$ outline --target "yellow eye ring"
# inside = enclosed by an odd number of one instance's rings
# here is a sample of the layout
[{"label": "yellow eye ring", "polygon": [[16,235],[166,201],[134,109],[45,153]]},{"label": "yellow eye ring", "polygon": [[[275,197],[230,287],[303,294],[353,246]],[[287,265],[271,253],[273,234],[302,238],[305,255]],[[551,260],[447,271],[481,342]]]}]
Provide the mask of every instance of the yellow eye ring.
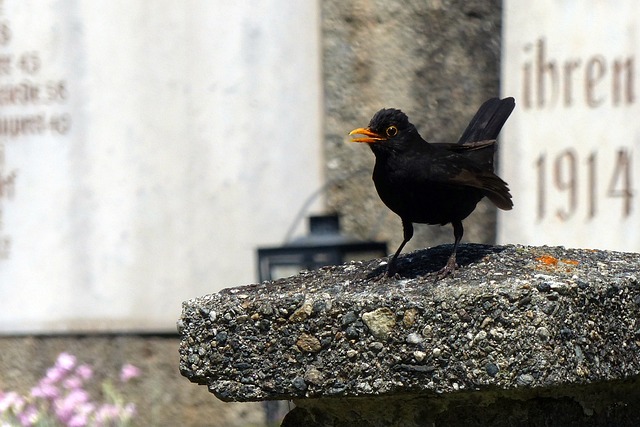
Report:
[{"label": "yellow eye ring", "polygon": [[398,130],[397,127],[392,125],[392,126],[387,127],[385,131],[386,135],[390,138],[394,137],[398,134]]}]

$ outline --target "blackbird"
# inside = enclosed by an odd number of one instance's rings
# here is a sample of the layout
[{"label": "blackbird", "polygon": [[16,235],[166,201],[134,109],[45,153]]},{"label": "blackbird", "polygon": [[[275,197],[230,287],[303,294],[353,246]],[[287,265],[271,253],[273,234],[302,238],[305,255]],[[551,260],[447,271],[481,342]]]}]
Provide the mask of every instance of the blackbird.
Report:
[{"label": "blackbird", "polygon": [[500,209],[509,210],[513,207],[508,184],[493,173],[493,161],[497,136],[515,106],[514,98],[492,98],[482,104],[457,143],[428,143],[421,136],[405,114],[397,109],[382,109],[373,116],[367,128],[359,128],[351,131],[349,135],[361,135],[365,137],[352,137],[353,142],[368,143],[376,158],[372,177],[378,194],[385,205],[401,218],[404,238],[388,265],[386,275],[395,276],[397,272],[397,259],[403,248],[413,235],[413,223],[438,224],[452,223],[455,241],[452,252],[445,266],[438,272],[437,277],[441,278],[453,273],[456,268],[456,252],[464,231],[462,221],[471,214],[480,200],[485,196]]}]

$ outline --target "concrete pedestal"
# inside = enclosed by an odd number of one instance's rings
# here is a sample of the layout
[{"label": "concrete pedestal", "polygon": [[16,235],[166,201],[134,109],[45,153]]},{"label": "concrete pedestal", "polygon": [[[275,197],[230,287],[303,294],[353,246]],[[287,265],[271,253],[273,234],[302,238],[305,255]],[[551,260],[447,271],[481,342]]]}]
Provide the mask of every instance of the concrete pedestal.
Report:
[{"label": "concrete pedestal", "polygon": [[337,426],[508,425],[637,425],[640,421],[638,381],[640,370],[640,286],[638,282],[640,254],[544,247],[463,245],[458,258],[461,267],[454,277],[434,282],[435,273],[447,259],[451,245],[415,252],[400,258],[401,279],[375,280],[385,269],[385,259],[330,267],[270,283],[234,288],[185,302],[178,325],[181,335],[180,370],[191,381],[205,385],[219,398],[226,401],[293,400],[297,406],[286,418],[283,425]]}]

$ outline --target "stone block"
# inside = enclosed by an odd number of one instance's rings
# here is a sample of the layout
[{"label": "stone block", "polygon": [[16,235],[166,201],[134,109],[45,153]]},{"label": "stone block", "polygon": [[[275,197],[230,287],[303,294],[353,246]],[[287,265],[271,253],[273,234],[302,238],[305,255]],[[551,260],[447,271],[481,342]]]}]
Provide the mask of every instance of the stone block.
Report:
[{"label": "stone block", "polygon": [[[435,273],[445,261],[452,247],[448,245],[411,253],[400,258],[401,279],[378,279],[387,261],[375,260],[329,267],[276,281],[228,289],[185,302],[178,325],[181,334],[180,367],[182,374],[194,382],[207,385],[211,392],[224,401],[293,400],[298,407],[288,415],[284,425],[296,425],[292,419],[306,419],[306,425],[428,425],[439,420],[459,425],[475,419],[478,425],[492,425],[491,419],[513,420],[529,425],[565,425],[569,415],[587,425],[628,424],[628,420],[640,420],[638,382],[640,371],[640,254],[548,247],[463,245],[458,257],[460,268],[454,277],[434,282]],[[313,307],[305,319],[294,315],[305,304]]]}]

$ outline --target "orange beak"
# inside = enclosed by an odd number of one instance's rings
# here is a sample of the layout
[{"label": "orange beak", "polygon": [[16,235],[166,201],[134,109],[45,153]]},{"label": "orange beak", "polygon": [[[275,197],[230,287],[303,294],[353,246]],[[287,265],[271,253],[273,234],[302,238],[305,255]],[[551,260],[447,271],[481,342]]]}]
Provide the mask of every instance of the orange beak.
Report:
[{"label": "orange beak", "polygon": [[364,135],[367,137],[353,138],[352,137],[351,142],[369,143],[373,143],[381,141],[386,139],[386,138],[374,132],[367,128],[357,128],[350,132],[349,135]]}]

